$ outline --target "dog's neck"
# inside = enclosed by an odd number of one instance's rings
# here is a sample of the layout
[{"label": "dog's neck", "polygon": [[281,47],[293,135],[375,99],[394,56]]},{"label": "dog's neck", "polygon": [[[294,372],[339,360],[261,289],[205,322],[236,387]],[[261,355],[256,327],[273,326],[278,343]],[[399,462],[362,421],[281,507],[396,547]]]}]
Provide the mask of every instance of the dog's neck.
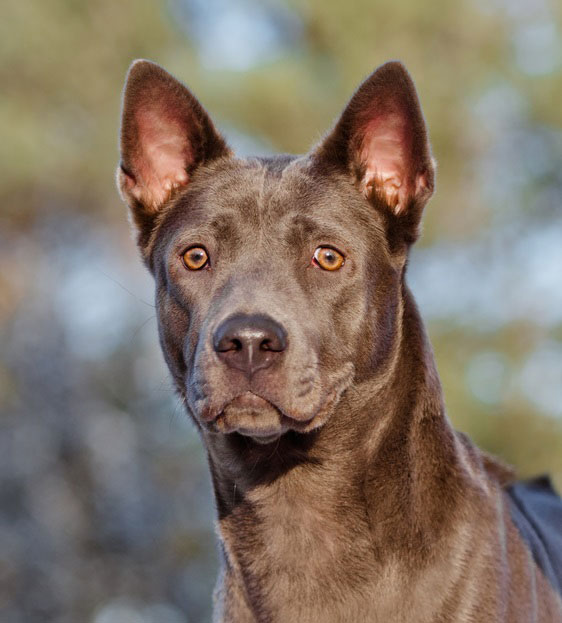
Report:
[{"label": "dog's neck", "polygon": [[[419,557],[430,551],[450,522],[460,492],[459,479],[462,449],[445,415],[440,384],[422,322],[410,294],[404,288],[402,329],[393,371],[381,387],[380,380],[371,382],[371,392],[347,390],[336,412],[321,430],[307,435],[288,434],[275,446],[259,446],[238,435],[209,435],[206,440],[218,509],[219,523],[227,566],[245,587],[246,598],[253,602],[264,602],[259,590],[267,591],[267,582],[276,582],[290,591],[296,590],[295,575],[307,574],[307,586],[312,586],[311,577],[321,576],[330,569],[331,581],[349,581],[345,574],[346,558],[360,551],[360,557],[348,560],[355,573],[372,574],[374,565],[383,565],[398,554],[404,563],[419,566]],[[354,401],[360,396],[369,396],[368,402],[359,405]],[[416,561],[408,559],[412,551]]]}]

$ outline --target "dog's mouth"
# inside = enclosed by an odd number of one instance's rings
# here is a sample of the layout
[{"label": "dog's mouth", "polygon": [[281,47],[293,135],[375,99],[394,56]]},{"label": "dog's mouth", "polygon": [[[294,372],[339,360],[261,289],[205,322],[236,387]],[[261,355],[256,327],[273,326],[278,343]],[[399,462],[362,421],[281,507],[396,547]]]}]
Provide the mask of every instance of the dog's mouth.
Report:
[{"label": "dog's mouth", "polygon": [[306,433],[323,426],[343,393],[350,386],[353,376],[353,367],[350,363],[343,367],[339,377],[319,405],[308,413],[287,412],[279,406],[266,398],[248,390],[227,402],[212,420],[208,419],[206,425],[210,431],[218,433],[237,433],[251,438],[258,443],[263,444],[272,443],[288,431],[294,431],[300,433]]},{"label": "dog's mouth", "polygon": [[280,436],[291,428],[286,420],[288,420],[276,406],[266,399],[252,392],[248,391],[230,401],[219,414],[213,423],[213,428],[219,433],[231,433],[235,432],[253,438],[256,442],[264,444],[276,441]]}]

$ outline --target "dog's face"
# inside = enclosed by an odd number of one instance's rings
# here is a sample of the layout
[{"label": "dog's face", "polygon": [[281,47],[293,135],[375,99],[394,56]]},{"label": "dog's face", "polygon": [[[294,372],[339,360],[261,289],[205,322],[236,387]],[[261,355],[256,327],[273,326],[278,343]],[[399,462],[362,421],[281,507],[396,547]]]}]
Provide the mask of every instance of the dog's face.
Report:
[{"label": "dog's face", "polygon": [[132,65],[125,90],[122,133],[122,162],[118,173],[121,192],[131,207],[142,255],[155,276],[157,311],[162,348],[177,386],[199,427],[218,433],[239,433],[266,444],[289,430],[307,432],[319,427],[332,415],[344,390],[379,372],[389,361],[398,332],[402,291],[402,275],[408,247],[416,237],[421,210],[433,188],[433,167],[424,123],[412,82],[400,64],[385,64],[360,87],[329,137],[307,157],[235,158],[194,96],[160,67],[142,60]]}]

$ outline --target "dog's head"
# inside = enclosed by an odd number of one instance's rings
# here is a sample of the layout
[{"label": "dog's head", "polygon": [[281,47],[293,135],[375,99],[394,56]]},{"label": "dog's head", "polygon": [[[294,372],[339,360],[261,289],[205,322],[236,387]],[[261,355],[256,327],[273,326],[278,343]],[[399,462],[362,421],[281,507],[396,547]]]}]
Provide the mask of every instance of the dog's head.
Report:
[{"label": "dog's head", "polygon": [[180,83],[156,64],[137,60],[130,69],[124,93],[118,185],[131,210],[142,256],[155,277],[157,312],[162,349],[177,386],[198,425],[208,431],[243,434],[265,444],[289,430],[307,432],[319,427],[331,416],[343,393],[351,386],[383,373],[391,364],[400,330],[403,274],[409,246],[417,236],[422,208],[433,191],[434,171],[425,125],[412,80],[400,63],[388,63],[377,70],[359,87],[329,136],[306,157],[235,158],[197,99]]}]

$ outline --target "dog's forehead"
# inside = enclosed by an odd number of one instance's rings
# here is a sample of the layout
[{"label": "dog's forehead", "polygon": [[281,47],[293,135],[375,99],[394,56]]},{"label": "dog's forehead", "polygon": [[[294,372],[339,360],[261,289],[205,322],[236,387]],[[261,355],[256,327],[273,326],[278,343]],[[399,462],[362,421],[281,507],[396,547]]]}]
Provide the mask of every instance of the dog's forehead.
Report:
[{"label": "dog's forehead", "polygon": [[353,240],[359,245],[370,242],[384,243],[384,228],[378,215],[365,201],[345,176],[328,176],[317,173],[307,157],[287,156],[265,158],[232,159],[204,169],[194,180],[190,189],[176,201],[167,214],[160,230],[161,235],[169,239],[199,229],[223,240],[237,239],[250,245],[260,232],[273,237],[278,233],[280,241],[295,244],[314,238]]}]

